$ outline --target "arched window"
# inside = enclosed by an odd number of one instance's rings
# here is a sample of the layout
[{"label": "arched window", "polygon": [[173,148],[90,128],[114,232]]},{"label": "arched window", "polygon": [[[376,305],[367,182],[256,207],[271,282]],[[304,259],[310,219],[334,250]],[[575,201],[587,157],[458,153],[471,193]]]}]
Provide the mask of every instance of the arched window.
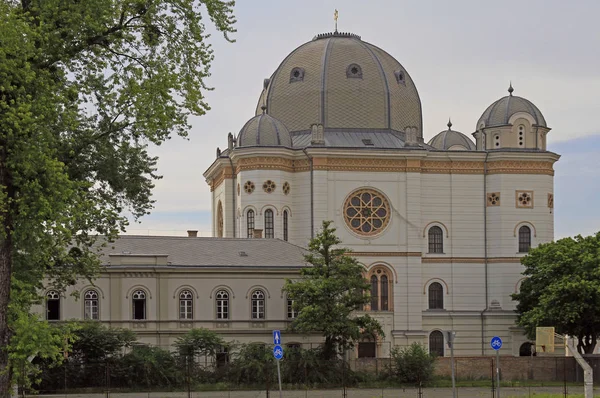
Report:
[{"label": "arched window", "polygon": [[531,246],[531,229],[527,226],[521,226],[519,229],[519,252],[522,253],[526,253],[530,250]]},{"label": "arched window", "polygon": [[362,79],[363,76],[361,67],[357,64],[350,64],[347,68],[346,72],[347,78],[357,78]]},{"label": "arched window", "polygon": [[52,290],[46,293],[46,320],[60,320],[60,294],[56,291]]},{"label": "arched window", "polygon": [[136,290],[132,295],[132,312],[134,320],[146,320],[146,293],[142,290]]},{"label": "arched window", "polygon": [[252,319],[265,319],[265,293],[261,290],[255,290],[251,296],[251,307]]},{"label": "arched window", "polygon": [[179,300],[179,319],[184,320],[193,319],[193,295],[191,291],[187,290],[180,291]]},{"label": "arched window", "polygon": [[295,319],[297,316],[297,311],[293,308],[294,301],[288,297],[287,300],[287,318],[290,319]]},{"label": "arched window", "polygon": [[429,336],[429,348],[430,354],[440,357],[444,357],[444,338],[442,332],[438,331],[432,331]]},{"label": "arched window", "polygon": [[389,285],[388,283],[388,279],[386,275],[382,275],[380,278],[381,289],[380,290],[380,298],[381,310],[383,311],[387,311],[389,306],[388,289]]},{"label": "arched window", "polygon": [[218,202],[217,215],[217,236],[221,238],[222,236],[223,238],[223,209],[222,202],[220,201]]},{"label": "arched window", "polygon": [[224,290],[220,290],[215,294],[216,300],[216,311],[217,319],[229,319],[229,293]]},{"label": "arched window", "polygon": [[99,306],[98,293],[94,290],[87,290],[84,295],[84,319],[89,320],[99,320]]},{"label": "arched window", "polygon": [[368,273],[367,278],[370,284],[370,305],[365,308],[366,310],[377,311],[390,311],[392,306],[390,301],[391,291],[391,287],[389,273],[387,269],[381,266],[378,266]]},{"label": "arched window", "polygon": [[283,212],[283,237],[284,241],[288,241],[288,212],[289,211],[285,210]]},{"label": "arched window", "polygon": [[290,83],[303,81],[305,71],[303,68],[299,67],[295,67],[291,70],[290,75]]},{"label": "arched window", "polygon": [[374,311],[378,311],[379,309],[378,302],[379,304],[378,283],[378,279],[376,275],[372,275],[371,278],[371,310]]},{"label": "arched window", "polygon": [[247,238],[252,238],[254,237],[255,219],[255,215],[254,210],[251,209],[247,211]]},{"label": "arched window", "polygon": [[265,238],[274,238],[274,223],[273,210],[269,209],[266,209],[264,215],[264,222],[265,234]]},{"label": "arched window", "polygon": [[437,282],[434,282],[430,284],[428,289],[429,309],[444,309],[443,302],[443,288],[441,284]]},{"label": "arched window", "polygon": [[432,226],[428,232],[428,239],[429,253],[443,253],[443,233],[442,229],[438,226]]},{"label": "arched window", "polygon": [[226,366],[229,362],[230,358],[229,355],[229,351],[227,346],[220,346],[217,351],[216,354],[216,364],[217,368]]}]

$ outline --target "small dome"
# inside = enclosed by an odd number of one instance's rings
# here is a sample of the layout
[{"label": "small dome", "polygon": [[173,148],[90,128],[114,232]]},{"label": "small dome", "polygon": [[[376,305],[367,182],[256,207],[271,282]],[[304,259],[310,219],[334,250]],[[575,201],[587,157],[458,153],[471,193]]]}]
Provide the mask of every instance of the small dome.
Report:
[{"label": "small dome", "polygon": [[291,147],[292,143],[291,136],[288,130],[282,122],[267,114],[263,113],[250,119],[242,128],[238,136],[237,143],[238,147],[259,146],[280,146]]},{"label": "small dome", "polygon": [[484,112],[477,123],[476,129],[491,127],[496,126],[508,125],[511,117],[515,114],[521,112],[529,114],[534,120],[534,125],[545,127],[547,127],[545,119],[539,109],[531,102],[524,98],[512,95],[514,90],[511,85],[508,90],[510,94],[498,100],[489,106]]},{"label": "small dome", "polygon": [[452,124],[449,120],[448,125],[448,129],[443,131],[439,133],[431,139],[427,144],[439,150],[476,150],[476,146],[465,134],[455,131],[451,129]]}]

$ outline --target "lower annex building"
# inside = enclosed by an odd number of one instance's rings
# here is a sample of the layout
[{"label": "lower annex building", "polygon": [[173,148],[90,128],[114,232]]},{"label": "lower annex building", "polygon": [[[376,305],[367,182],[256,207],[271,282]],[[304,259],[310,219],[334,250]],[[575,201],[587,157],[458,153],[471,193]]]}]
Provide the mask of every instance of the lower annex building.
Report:
[{"label": "lower annex building", "polygon": [[[560,156],[546,150],[548,126],[540,110],[527,99],[514,95],[512,85],[507,95],[490,104],[475,123],[474,140],[452,128],[452,124],[425,143],[423,132],[421,102],[415,84],[404,67],[388,53],[353,34],[336,32],[319,35],[292,51],[263,85],[254,115],[235,136],[229,133],[227,149],[217,149],[216,158],[204,174],[212,193],[213,238],[181,237],[124,236],[103,251],[105,269],[93,286],[80,284],[81,300],[48,289],[43,310],[48,319],[86,318],[136,330],[142,342],[165,346],[194,326],[218,330],[227,340],[270,343],[272,329],[285,329],[295,314],[282,290],[285,279],[295,277],[304,263],[303,250],[323,220],[333,220],[342,242],[364,266],[365,277],[371,282],[372,301],[364,310],[381,322],[386,335],[375,341],[362,341],[350,356],[387,357],[392,346],[421,342],[440,355],[446,355],[443,330],[456,330],[455,355],[491,355],[490,338],[496,334],[504,339],[504,354],[527,354],[529,345],[521,329],[515,327],[515,305],[509,296],[517,291],[522,280],[520,259],[533,246],[553,240],[553,165]],[[283,343],[309,347],[320,342],[318,336],[283,335]]]}]

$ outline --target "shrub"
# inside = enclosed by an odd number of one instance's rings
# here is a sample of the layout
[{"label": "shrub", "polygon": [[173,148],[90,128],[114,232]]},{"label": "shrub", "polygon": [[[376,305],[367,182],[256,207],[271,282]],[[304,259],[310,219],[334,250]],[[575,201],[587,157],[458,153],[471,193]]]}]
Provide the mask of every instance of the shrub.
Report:
[{"label": "shrub", "polygon": [[409,346],[403,348],[393,347],[391,354],[390,376],[403,383],[414,383],[421,384],[430,380],[433,375],[435,363],[435,356],[429,353],[425,347],[418,343],[414,343]]}]

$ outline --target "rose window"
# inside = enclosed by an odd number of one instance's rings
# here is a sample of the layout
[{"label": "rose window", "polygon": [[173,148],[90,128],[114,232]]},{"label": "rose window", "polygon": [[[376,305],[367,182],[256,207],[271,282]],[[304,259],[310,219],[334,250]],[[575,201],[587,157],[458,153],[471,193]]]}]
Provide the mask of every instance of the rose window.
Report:
[{"label": "rose window", "polygon": [[362,189],[352,193],[347,199],[344,206],[344,218],[347,225],[356,233],[362,235],[374,235],[383,231],[389,222],[390,216],[390,207],[388,202],[382,194],[374,190],[368,189]]},{"label": "rose window", "polygon": [[255,188],[255,184],[253,182],[249,181],[247,181],[244,185],[244,189],[246,193],[250,194],[253,192]]},{"label": "rose window", "polygon": [[531,191],[517,191],[517,207],[525,208],[529,208],[533,207],[533,199],[532,197],[533,195]]},{"label": "rose window", "polygon": [[274,182],[272,180],[268,180],[263,183],[263,190],[267,193],[271,193],[275,190],[276,186]]},{"label": "rose window", "polygon": [[283,191],[285,195],[288,195],[290,191],[290,186],[289,182],[285,181],[287,182],[284,182],[283,187]]}]

